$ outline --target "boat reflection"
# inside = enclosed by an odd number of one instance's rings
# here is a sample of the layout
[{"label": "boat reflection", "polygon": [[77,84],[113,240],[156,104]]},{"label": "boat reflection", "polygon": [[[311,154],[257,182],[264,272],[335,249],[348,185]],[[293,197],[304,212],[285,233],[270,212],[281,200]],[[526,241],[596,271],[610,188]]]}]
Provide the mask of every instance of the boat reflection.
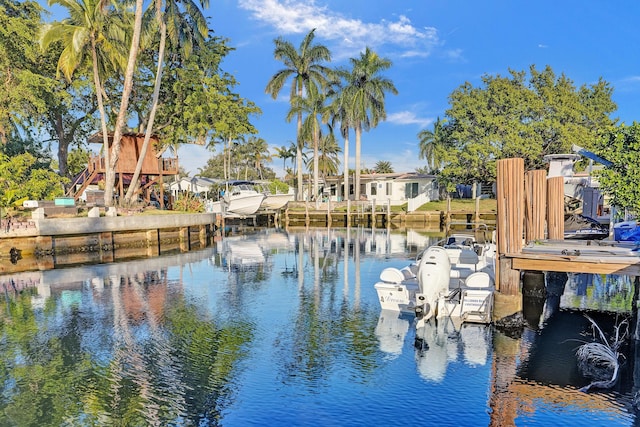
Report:
[{"label": "boat reflection", "polygon": [[398,357],[402,352],[406,336],[409,330],[410,324],[413,320],[413,316],[408,316],[407,314],[395,311],[385,310],[381,310],[378,322],[375,329],[375,334],[378,340],[380,350],[390,356],[392,359]]},{"label": "boat reflection", "polygon": [[489,349],[491,345],[491,326],[483,324],[458,323],[449,318],[437,320],[433,319],[423,323],[416,329],[415,348],[415,355],[418,372],[423,379],[434,382],[440,382],[444,380],[449,364],[461,361],[471,367],[485,366],[489,356]]}]

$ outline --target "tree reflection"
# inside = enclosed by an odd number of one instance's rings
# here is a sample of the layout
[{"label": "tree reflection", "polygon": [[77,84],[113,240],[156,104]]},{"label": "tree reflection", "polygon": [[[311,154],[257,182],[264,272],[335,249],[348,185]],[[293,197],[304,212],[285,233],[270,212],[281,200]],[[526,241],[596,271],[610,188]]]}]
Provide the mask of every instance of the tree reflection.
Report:
[{"label": "tree reflection", "polygon": [[[47,301],[44,310],[32,307],[32,294],[28,290],[16,295],[5,295],[5,303],[0,311],[0,364],[3,386],[3,398],[0,404],[0,425],[40,426],[81,425],[216,425],[220,415],[222,402],[227,402],[232,391],[228,386],[233,376],[235,366],[246,354],[247,345],[253,338],[252,325],[241,321],[222,322],[204,313],[204,309],[184,299],[179,284],[168,282],[165,272],[147,272],[89,280],[81,284],[79,289],[58,291]],[[82,290],[93,285],[93,294]]]},{"label": "tree reflection", "polygon": [[[336,288],[339,284],[339,263],[343,262],[343,271],[348,271],[348,264],[353,261],[348,258],[350,246],[354,247],[354,260],[356,277],[359,273],[359,243],[349,240],[350,232],[339,237],[336,233],[310,232],[296,236],[299,244],[303,241],[308,242],[307,254],[312,258],[313,271],[309,272],[302,269],[304,252],[299,245],[298,256],[298,264],[300,269],[298,295],[299,303],[292,325],[287,325],[277,341],[283,363],[280,372],[285,381],[303,380],[311,388],[328,381],[332,374],[345,368],[352,372],[353,378],[358,381],[363,381],[362,373],[371,373],[377,365],[378,346],[376,341],[371,339],[378,320],[377,312],[362,310],[359,303],[359,277],[355,279],[356,294],[353,303],[349,298],[349,285],[346,273],[343,285],[342,298],[338,297]],[[345,352],[356,356],[346,360],[340,357]]]}]

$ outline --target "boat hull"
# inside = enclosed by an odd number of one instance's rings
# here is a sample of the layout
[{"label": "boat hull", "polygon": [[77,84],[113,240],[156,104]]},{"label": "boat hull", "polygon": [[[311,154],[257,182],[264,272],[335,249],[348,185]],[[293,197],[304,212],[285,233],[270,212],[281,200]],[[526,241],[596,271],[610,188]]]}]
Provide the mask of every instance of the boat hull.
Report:
[{"label": "boat hull", "polygon": [[265,197],[263,194],[257,193],[250,195],[244,195],[237,197],[233,197],[228,200],[226,208],[226,213],[230,213],[238,215],[252,215],[256,213],[260,208],[261,204]]},{"label": "boat hull", "polygon": [[262,202],[261,208],[267,210],[275,210],[283,208],[289,202],[293,200],[294,196],[293,194],[266,194],[266,196]]}]

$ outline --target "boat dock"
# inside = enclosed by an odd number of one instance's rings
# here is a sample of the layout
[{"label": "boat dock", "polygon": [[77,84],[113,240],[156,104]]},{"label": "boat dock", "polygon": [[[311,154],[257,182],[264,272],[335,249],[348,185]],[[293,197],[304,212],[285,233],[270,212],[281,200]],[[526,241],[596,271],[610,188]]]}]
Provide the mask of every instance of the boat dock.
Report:
[{"label": "boat dock", "polygon": [[584,241],[564,240],[564,204],[563,177],[547,178],[545,170],[536,170],[525,173],[523,159],[501,159],[497,163],[497,204],[499,220],[497,224],[498,256],[496,275],[496,287],[500,294],[510,296],[520,296],[521,272],[553,272],[609,274],[640,276],[640,253],[638,245],[628,242],[617,242],[612,240],[596,241]]}]

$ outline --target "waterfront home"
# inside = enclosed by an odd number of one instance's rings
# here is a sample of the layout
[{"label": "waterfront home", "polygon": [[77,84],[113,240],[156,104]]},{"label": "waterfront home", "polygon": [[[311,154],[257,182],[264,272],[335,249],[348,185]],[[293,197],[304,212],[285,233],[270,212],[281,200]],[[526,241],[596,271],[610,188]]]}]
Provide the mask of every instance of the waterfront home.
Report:
[{"label": "waterfront home", "polygon": [[195,177],[190,177],[186,176],[179,179],[168,184],[169,190],[172,196],[175,198],[180,194],[184,192],[189,192],[201,196],[205,196],[213,190],[219,187],[225,181],[221,180],[197,176]]},{"label": "waterfront home", "polygon": [[[435,175],[407,172],[405,173],[381,173],[361,174],[360,179],[360,189],[361,199],[374,201],[378,204],[385,204],[389,203],[394,206],[406,204],[419,206],[430,201],[439,199],[439,189]],[[334,201],[341,201],[347,199],[344,195],[344,182],[342,176],[326,177],[326,182],[323,188],[323,197],[327,197]],[[350,190],[349,198],[354,199],[354,179],[350,176]]]}]

